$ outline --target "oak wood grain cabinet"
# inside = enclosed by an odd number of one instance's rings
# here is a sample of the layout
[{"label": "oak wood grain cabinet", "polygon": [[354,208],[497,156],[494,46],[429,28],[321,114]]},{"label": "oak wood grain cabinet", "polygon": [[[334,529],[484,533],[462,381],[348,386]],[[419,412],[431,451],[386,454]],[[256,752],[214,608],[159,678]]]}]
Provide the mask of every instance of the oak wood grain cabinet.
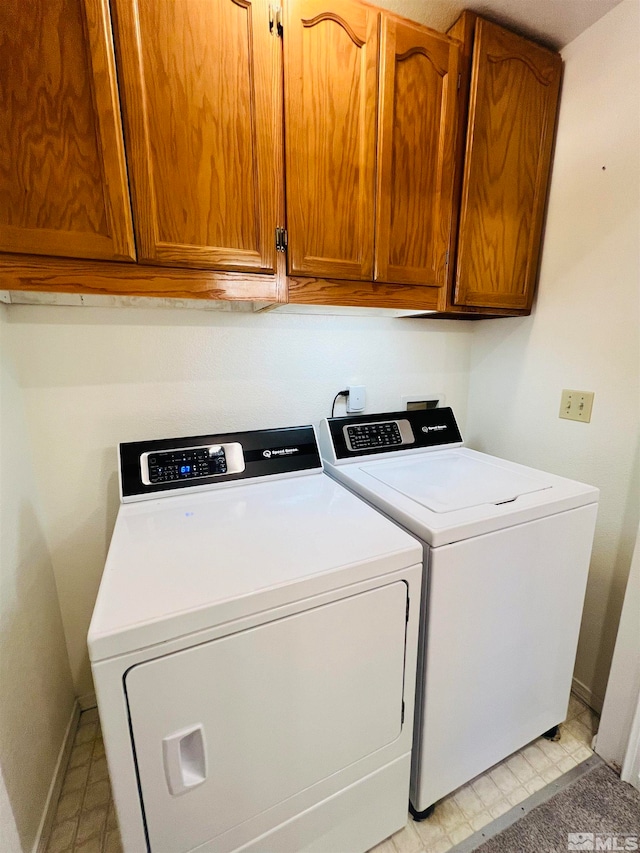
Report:
[{"label": "oak wood grain cabinet", "polygon": [[275,228],[283,225],[283,200],[281,43],[269,21],[269,4],[264,0],[200,0],[194,3],[171,0],[112,0],[126,137],[139,259],[148,264],[265,273],[276,272]]},{"label": "oak wood grain cabinet", "polygon": [[466,11],[450,32],[463,41],[466,61],[463,65],[463,97],[469,87],[469,101],[466,140],[460,136],[458,144],[465,147],[454,289],[446,308],[453,311],[496,311],[500,313],[526,313],[530,311],[537,279],[562,69],[560,55]]},{"label": "oak wood grain cabinet", "polygon": [[0,7],[0,251],[90,259],[134,260],[135,252],[120,115],[108,0],[2,0]]},{"label": "oak wood grain cabinet", "polygon": [[285,119],[288,243],[288,271],[294,275],[316,275],[344,279],[373,279],[378,44],[379,40],[379,11],[353,0],[291,0],[286,5],[284,32],[285,68]]},{"label": "oak wood grain cabinet", "polygon": [[452,232],[456,120],[459,46],[449,38],[391,15],[382,14],[375,245],[375,277],[378,281],[442,287],[447,286]]},{"label": "oak wood grain cabinet", "polygon": [[[284,38],[269,0],[110,0],[68,0],[3,0],[0,9],[0,287],[224,299],[304,303],[438,310],[442,316],[516,315],[530,312],[537,275],[561,73],[560,56],[466,11],[445,36],[356,0],[285,0]],[[285,182],[289,268],[275,234],[285,225]]]},{"label": "oak wood grain cabinet", "polygon": [[[436,293],[419,292],[418,287],[444,287],[448,281],[447,254],[450,246],[453,194],[458,44],[446,36],[352,0],[330,3],[325,0],[292,0],[287,5],[284,39],[285,59],[285,129],[289,270],[291,301],[337,302],[341,304],[408,305],[435,307]],[[388,288],[381,285],[408,284],[413,288]],[[349,286],[348,279],[370,283]]]}]

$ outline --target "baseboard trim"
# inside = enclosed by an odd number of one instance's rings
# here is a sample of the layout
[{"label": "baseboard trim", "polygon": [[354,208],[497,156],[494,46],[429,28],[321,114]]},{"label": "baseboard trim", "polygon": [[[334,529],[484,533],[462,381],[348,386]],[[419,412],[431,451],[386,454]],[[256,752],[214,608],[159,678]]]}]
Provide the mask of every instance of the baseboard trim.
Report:
[{"label": "baseboard trim", "polygon": [[46,848],[52,828],[59,797],[79,721],[81,711],[80,702],[76,699],[74,703],[69,721],[67,726],[50,786],[37,835],[33,848],[33,853],[45,853]]},{"label": "baseboard trim", "polygon": [[95,692],[91,692],[82,695],[78,697],[78,701],[81,711],[85,711],[97,707],[97,701]]},{"label": "baseboard trim", "polygon": [[604,701],[604,697],[601,697],[593,692],[590,688],[574,676],[572,680],[572,690],[577,696],[581,700],[597,713],[601,714]]}]

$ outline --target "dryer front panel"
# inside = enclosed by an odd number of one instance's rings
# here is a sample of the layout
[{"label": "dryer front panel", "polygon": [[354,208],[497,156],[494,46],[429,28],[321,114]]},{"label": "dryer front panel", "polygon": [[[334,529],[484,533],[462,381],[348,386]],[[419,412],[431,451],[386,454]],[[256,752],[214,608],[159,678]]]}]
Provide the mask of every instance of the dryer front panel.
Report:
[{"label": "dryer front panel", "polygon": [[393,742],[402,731],[407,601],[407,584],[400,581],[132,667],[124,677],[140,785],[151,851],[192,850]]}]

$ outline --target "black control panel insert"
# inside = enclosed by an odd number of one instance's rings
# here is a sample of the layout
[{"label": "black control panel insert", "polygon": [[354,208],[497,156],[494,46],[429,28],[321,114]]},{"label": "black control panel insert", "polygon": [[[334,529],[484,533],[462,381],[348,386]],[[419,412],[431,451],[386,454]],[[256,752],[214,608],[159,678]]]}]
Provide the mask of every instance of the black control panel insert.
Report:
[{"label": "black control panel insert", "polygon": [[389,447],[402,444],[403,441],[397,421],[351,425],[345,428],[347,437],[352,450],[359,450],[382,447]]},{"label": "black control panel insert", "polygon": [[326,419],[336,460],[344,460],[362,456],[394,452],[400,453],[420,448],[435,447],[444,447],[448,445],[462,443],[462,438],[453,413],[449,407],[431,408],[433,409],[358,415]]},{"label": "black control panel insert", "polygon": [[213,475],[226,474],[228,470],[225,451],[223,447],[219,445],[204,447],[166,452],[158,452],[147,454],[148,482],[152,484],[181,480],[190,480]]},{"label": "black control panel insert", "polygon": [[296,427],[204,435],[124,443],[119,444],[121,497],[124,502],[140,500],[146,497],[158,497],[165,493],[172,494],[179,490],[213,488],[223,483],[315,470],[322,471],[322,465],[313,426]]}]

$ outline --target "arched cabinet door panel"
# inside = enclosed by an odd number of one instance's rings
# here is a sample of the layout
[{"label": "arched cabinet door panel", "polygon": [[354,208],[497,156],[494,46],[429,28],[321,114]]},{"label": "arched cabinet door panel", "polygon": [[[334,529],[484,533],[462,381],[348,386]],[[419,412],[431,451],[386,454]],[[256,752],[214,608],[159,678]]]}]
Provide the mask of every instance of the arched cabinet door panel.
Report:
[{"label": "arched cabinet door panel", "polygon": [[270,24],[267,0],[115,0],[116,43],[121,76],[127,152],[130,166],[139,258],[145,262],[163,265],[274,273],[276,264],[275,229],[278,225],[283,181],[281,125],[281,43]]},{"label": "arched cabinet door panel", "polygon": [[501,308],[530,309],[537,278],[543,223],[549,179],[562,65],[560,55],[479,18],[476,24],[459,234],[454,304]]},{"label": "arched cabinet door panel", "polygon": [[375,9],[352,1],[292,0],[286,7],[285,36],[285,141],[287,176],[287,204],[289,271],[290,275],[310,275],[341,279],[371,280],[373,276],[378,41],[379,15]]},{"label": "arched cabinet door panel", "polygon": [[376,279],[381,281],[441,286],[447,285],[453,201],[459,45],[447,37],[388,15],[383,15],[381,45],[380,97],[376,226]]}]

